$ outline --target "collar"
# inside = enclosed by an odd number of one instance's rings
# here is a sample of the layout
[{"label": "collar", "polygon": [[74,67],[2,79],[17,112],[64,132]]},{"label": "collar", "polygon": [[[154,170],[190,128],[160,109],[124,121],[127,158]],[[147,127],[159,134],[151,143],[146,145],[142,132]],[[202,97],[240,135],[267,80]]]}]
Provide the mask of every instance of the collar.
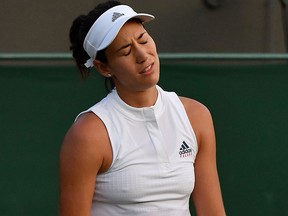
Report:
[{"label": "collar", "polygon": [[112,90],[112,92],[108,95],[112,100],[112,104],[117,111],[118,111],[126,117],[137,121],[153,121],[156,119],[163,113],[164,109],[164,104],[163,91],[157,84],[156,87],[158,94],[156,102],[153,106],[139,108],[133,107],[124,102],[119,96],[116,89]]}]

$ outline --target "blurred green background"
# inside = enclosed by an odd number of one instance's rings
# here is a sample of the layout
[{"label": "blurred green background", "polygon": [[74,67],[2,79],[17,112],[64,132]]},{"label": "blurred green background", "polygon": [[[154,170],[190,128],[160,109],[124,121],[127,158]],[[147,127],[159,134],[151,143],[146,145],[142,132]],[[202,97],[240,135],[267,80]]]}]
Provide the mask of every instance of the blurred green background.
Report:
[{"label": "blurred green background", "polygon": [[[288,131],[288,84],[288,64],[227,65],[227,64],[215,65],[161,63],[161,79],[159,85],[166,90],[176,92],[180,95],[194,98],[205,104],[210,110],[213,116],[217,140],[217,148],[218,166],[224,202],[226,207],[227,215],[240,216],[288,215],[287,200],[288,189],[287,184],[288,178],[287,165],[288,141],[287,137]],[[57,216],[58,200],[58,155],[62,139],[64,135],[78,113],[88,108],[105,96],[104,80],[94,72],[86,81],[82,81],[74,66],[53,66],[49,65],[35,66],[2,66],[0,68],[0,171],[0,216],[34,216]]]}]

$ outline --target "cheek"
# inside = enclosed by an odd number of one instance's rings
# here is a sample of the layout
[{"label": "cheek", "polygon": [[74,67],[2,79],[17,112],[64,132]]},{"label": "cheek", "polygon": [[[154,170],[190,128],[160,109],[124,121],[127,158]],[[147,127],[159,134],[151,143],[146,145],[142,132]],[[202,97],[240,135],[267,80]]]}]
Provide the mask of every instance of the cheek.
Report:
[{"label": "cheek", "polygon": [[155,43],[153,39],[151,38],[150,37],[151,43],[150,42],[151,45],[150,46],[152,50],[156,53],[157,53],[157,48]]},{"label": "cheek", "polygon": [[110,65],[110,69],[113,75],[118,79],[122,79],[126,77],[130,78],[133,71],[135,71],[134,65],[130,63],[132,62],[127,60],[123,60],[121,61],[114,61],[113,64]]}]

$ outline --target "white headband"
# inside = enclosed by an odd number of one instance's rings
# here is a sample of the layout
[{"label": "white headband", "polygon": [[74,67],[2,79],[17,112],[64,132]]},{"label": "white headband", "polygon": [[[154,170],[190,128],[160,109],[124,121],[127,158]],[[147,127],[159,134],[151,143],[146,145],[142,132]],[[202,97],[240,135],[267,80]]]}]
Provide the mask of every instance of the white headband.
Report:
[{"label": "white headband", "polygon": [[96,56],[98,51],[102,50],[109,46],[115,38],[123,25],[131,18],[139,18],[143,22],[147,22],[153,20],[154,16],[149,14],[143,13],[137,13],[130,7],[126,5],[120,5],[109,9],[100,16],[91,27],[84,40],[83,47],[88,54],[91,58],[86,61],[85,66],[88,68],[93,66],[93,61]]}]

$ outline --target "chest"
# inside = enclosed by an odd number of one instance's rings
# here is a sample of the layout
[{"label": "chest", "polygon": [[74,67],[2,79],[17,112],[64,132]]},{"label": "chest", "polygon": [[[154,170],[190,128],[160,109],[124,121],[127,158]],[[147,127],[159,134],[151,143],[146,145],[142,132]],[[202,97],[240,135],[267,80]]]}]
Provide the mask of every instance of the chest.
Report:
[{"label": "chest", "polygon": [[191,126],[168,115],[160,118],[150,119],[146,122],[122,121],[113,126],[113,134],[111,127],[110,137],[114,152],[114,159],[111,167],[107,173],[102,174],[97,177],[97,185],[95,189],[96,199],[104,199],[98,201],[106,201],[118,203],[133,202],[147,202],[147,200],[161,201],[167,199],[181,199],[189,197],[194,187],[194,168],[193,166],[196,154],[197,144]]}]

